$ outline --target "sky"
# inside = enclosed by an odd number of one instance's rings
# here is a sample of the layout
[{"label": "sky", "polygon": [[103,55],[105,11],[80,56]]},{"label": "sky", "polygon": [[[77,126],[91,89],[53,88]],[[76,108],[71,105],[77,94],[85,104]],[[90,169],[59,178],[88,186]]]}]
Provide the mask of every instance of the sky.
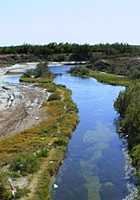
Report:
[{"label": "sky", "polygon": [[109,43],[120,42],[132,44],[140,44],[140,25],[139,27],[140,19],[140,0],[0,0],[0,46],[19,45],[24,43],[37,44],[46,44],[52,42],[91,43],[89,44],[104,43]]}]

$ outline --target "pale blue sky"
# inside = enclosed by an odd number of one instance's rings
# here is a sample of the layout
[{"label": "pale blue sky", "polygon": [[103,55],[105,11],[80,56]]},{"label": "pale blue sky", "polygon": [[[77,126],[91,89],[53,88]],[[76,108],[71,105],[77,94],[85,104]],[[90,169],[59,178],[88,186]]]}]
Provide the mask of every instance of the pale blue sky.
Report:
[{"label": "pale blue sky", "polygon": [[26,43],[37,44],[43,44],[51,42],[67,42],[88,43],[95,44],[93,43],[120,42],[127,42],[133,44],[140,44],[140,0],[2,0],[0,3],[0,45],[10,45]]}]

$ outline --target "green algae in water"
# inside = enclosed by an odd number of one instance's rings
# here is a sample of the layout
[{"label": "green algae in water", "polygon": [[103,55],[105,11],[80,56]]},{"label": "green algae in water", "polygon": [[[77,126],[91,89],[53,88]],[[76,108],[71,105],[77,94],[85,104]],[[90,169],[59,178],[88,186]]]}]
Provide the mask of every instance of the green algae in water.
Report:
[{"label": "green algae in water", "polygon": [[92,156],[85,160],[80,160],[81,169],[81,173],[82,173],[85,180],[85,186],[88,192],[88,200],[101,200],[100,191],[102,187],[105,188],[106,186],[107,190],[113,191],[112,190],[113,184],[110,182],[104,183],[103,187],[98,177],[97,170],[97,162],[102,156],[105,149],[107,149],[112,138],[112,133],[109,127],[105,126],[104,124],[98,123],[97,122],[96,127],[94,130],[88,130],[84,135],[83,141],[87,146],[89,143],[89,146],[86,151],[88,152],[92,152]]},{"label": "green algae in water", "polygon": [[86,179],[87,183],[85,185],[88,191],[88,200],[101,200],[100,193],[100,189],[101,185],[99,180],[97,176],[93,176],[95,177],[88,177],[90,178]]},{"label": "green algae in water", "polygon": [[94,200],[92,199],[101,200],[100,197],[100,189],[101,185],[98,177],[96,176],[91,176],[88,172],[90,171],[85,169],[87,169],[87,167],[88,163],[83,161],[80,161],[81,169],[81,171],[84,177],[86,182],[85,185],[86,188],[88,192],[88,200]]}]

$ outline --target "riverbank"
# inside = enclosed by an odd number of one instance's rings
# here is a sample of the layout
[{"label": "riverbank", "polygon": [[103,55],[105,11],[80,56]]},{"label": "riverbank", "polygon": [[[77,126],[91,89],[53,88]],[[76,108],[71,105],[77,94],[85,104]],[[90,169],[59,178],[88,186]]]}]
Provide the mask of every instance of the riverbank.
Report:
[{"label": "riverbank", "polygon": [[1,199],[10,199],[11,192],[10,187],[8,183],[8,178],[10,177],[14,186],[17,188],[16,199],[27,199],[34,200],[40,199],[45,200],[50,199],[50,191],[52,186],[52,182],[57,171],[63,160],[67,147],[70,137],[78,122],[77,109],[71,98],[71,92],[62,86],[54,85],[52,77],[48,77],[38,78],[32,78],[22,77],[21,80],[26,82],[33,83],[50,93],[49,98],[43,104],[41,108],[44,112],[44,115],[47,115],[47,118],[42,121],[37,125],[31,128],[20,133],[0,140],[0,161],[1,171],[0,175],[1,183],[6,180],[5,184],[0,186],[7,192],[2,195],[7,195],[4,197],[0,196]]},{"label": "riverbank", "polygon": [[79,76],[84,78],[88,77],[92,77],[96,79],[100,82],[108,84],[113,85],[128,86],[130,84],[131,80],[124,76],[117,75],[103,72],[99,71],[97,71],[91,70],[86,67],[75,67],[70,70],[70,73],[75,76]]},{"label": "riverbank", "polygon": [[[116,98],[115,105],[114,103],[115,108],[120,115],[120,117],[118,125],[119,125],[119,130],[120,134],[127,138],[129,150],[129,152],[132,158],[132,162],[136,169],[136,173],[138,181],[138,186],[140,186],[140,139],[139,135],[140,131],[140,84],[138,80],[135,84],[131,84],[125,91],[121,92],[117,99]],[[139,189],[139,196],[140,194],[140,187]]]}]

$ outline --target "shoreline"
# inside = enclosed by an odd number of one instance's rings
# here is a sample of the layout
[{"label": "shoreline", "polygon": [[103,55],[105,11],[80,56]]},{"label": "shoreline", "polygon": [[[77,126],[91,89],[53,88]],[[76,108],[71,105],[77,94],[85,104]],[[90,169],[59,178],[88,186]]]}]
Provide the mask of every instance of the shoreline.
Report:
[{"label": "shoreline", "polygon": [[77,76],[85,78],[94,78],[98,81],[102,83],[113,85],[120,86],[127,86],[133,81],[124,76],[117,75],[104,72],[98,71],[94,71],[89,69],[85,67],[83,69],[79,67],[79,69],[77,68],[78,69],[74,68],[76,69],[73,68],[70,72],[73,76]]}]

